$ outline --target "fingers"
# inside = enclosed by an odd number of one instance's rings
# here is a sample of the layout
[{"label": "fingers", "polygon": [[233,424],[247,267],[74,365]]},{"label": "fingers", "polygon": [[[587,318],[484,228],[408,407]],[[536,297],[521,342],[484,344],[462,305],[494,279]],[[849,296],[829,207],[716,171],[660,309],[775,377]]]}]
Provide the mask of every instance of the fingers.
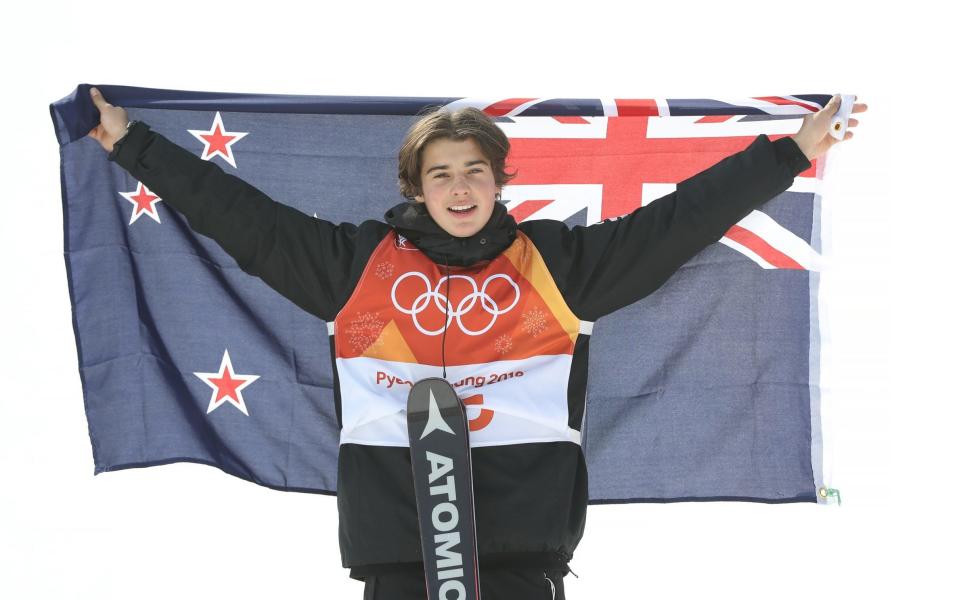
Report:
[{"label": "fingers", "polygon": [[91,87],[90,90],[91,97],[97,109],[100,110],[105,107],[109,107],[111,106],[100,93],[95,87]]},{"label": "fingers", "polygon": [[[841,105],[841,95],[838,94],[833,96],[824,108],[824,109],[830,109],[834,112],[838,110]],[[854,96],[852,112],[863,112],[868,109],[868,105],[864,103],[856,103],[855,100],[858,100],[858,96]]]},{"label": "fingers", "polygon": [[841,95],[837,94],[832,97],[826,108],[829,108],[831,113],[834,113],[838,111],[841,105]]}]

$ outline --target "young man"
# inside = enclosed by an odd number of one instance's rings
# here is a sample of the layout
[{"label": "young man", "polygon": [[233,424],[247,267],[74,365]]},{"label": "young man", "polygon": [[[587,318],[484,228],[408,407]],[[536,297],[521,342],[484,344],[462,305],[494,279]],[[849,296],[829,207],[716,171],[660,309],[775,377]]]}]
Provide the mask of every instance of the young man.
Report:
[{"label": "young man", "polygon": [[558,221],[540,220],[517,224],[498,199],[510,176],[505,169],[510,141],[493,122],[477,109],[431,112],[412,125],[399,151],[399,182],[405,200],[386,212],[385,220],[335,225],[276,202],[251,185],[179,147],[138,121],[128,125],[127,114],[91,89],[102,123],[90,133],[120,166],[183,214],[194,231],[213,239],[246,270],[307,311],[332,325],[334,392],[340,436],[337,491],[342,562],[354,578],[366,581],[366,598],[424,598],[425,584],[405,414],[410,383],[442,373],[462,397],[481,410],[470,421],[477,541],[484,598],[564,598],[562,579],[584,531],[588,489],[586,466],[580,442],[584,414],[589,338],[595,320],[655,292],[677,269],[751,211],[790,187],[794,177],[835,142],[826,131],[839,99],[805,120],[799,133],[773,142],[761,134],[745,149],[677,185],[676,191],[622,218],[570,229]]}]

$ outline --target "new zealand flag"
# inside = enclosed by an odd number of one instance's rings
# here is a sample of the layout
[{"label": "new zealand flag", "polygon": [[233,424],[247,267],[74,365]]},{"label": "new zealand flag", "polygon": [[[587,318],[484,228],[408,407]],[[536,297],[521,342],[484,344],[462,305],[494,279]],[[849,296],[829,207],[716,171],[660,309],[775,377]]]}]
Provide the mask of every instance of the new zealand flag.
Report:
[{"label": "new zealand flag", "polygon": [[[336,494],[338,441],[327,325],[246,274],[214,241],[194,233],[180,214],[113,162],[87,133],[100,121],[85,84],[49,107],[60,147],[65,254],[82,385],[96,472],[182,461],[202,462],[270,488]],[[831,492],[824,475],[820,385],[823,370],[819,280],[822,264],[824,156],[787,189],[731,228],[719,242],[700,252],[653,294],[596,322],[592,334],[586,423],[582,443],[588,466],[590,503],[708,500],[826,503]],[[518,173],[502,193],[514,219],[554,219],[578,226],[618,217],[672,192],[676,184],[740,150],[761,132],[773,139],[798,131],[802,116],[823,108],[832,94],[726,99],[415,98],[254,95],[163,90],[97,85],[106,98],[169,139],[259,188],[273,199],[334,223],[381,219],[384,211],[401,199],[396,182],[397,150],[408,127],[426,106],[475,106],[494,118],[512,142],[508,166]]]}]

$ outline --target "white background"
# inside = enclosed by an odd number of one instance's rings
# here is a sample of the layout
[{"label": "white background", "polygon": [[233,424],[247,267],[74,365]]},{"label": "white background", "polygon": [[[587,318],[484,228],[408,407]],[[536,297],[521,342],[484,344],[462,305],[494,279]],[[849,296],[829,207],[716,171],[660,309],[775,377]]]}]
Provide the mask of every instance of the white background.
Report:
[{"label": "white background", "polygon": [[303,9],[277,1],[257,3],[154,2],[37,3],[28,8],[6,7],[2,25],[3,107],[0,325],[0,598],[362,598],[362,587],[340,567],[335,497],[275,492],[201,465],[181,464],[108,473],[95,477],[78,373],[64,261],[58,150],[47,106],[84,82],[187,90],[340,95],[531,97],[737,97],[807,93],[853,93],[869,105],[853,138],[830,151],[833,261],[826,280],[833,337],[829,413],[833,439],[831,484],[842,491],[843,506],[726,503],[640,504],[589,507],[586,531],[566,580],[568,598],[855,598],[897,596],[934,599],[955,593],[956,403],[954,189],[954,33],[927,2],[913,2],[890,14],[864,3],[549,3],[514,2],[339,3]]}]

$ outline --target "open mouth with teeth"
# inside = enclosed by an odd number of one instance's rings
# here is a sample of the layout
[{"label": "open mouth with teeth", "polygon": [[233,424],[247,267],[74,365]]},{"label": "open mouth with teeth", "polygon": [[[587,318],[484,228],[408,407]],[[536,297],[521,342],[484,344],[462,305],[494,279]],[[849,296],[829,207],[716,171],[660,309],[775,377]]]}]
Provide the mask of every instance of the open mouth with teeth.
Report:
[{"label": "open mouth with teeth", "polygon": [[460,206],[451,206],[446,209],[455,215],[460,216],[464,216],[472,214],[476,210],[476,205],[464,205]]}]

